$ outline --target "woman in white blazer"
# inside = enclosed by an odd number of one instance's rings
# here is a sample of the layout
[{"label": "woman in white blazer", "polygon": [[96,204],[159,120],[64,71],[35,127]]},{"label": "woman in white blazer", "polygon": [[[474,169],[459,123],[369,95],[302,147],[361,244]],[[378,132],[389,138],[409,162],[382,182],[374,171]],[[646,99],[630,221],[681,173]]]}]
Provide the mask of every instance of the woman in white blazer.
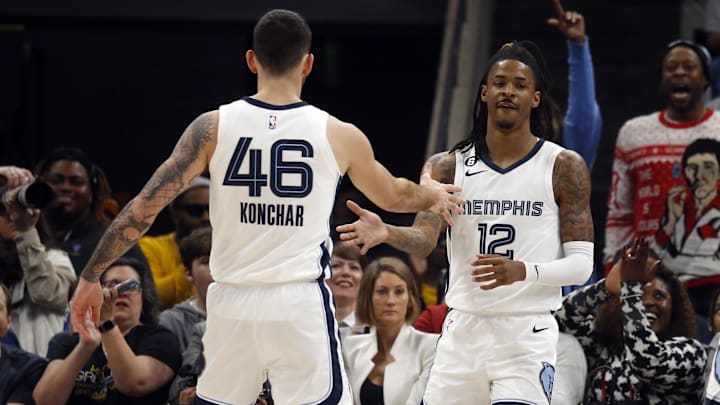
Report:
[{"label": "woman in white blazer", "polygon": [[343,354],[356,405],[387,405],[420,404],[434,357],[438,335],[417,331],[410,326],[419,313],[419,292],[410,269],[402,260],[386,256],[373,262],[366,268],[361,282],[356,312],[356,320],[374,327],[369,334],[348,336],[342,343]]}]

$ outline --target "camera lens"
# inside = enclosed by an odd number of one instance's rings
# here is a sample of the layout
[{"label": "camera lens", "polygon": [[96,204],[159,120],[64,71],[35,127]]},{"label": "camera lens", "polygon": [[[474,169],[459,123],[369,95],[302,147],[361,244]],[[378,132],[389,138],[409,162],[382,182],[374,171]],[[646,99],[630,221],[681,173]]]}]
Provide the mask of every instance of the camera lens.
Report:
[{"label": "camera lens", "polygon": [[[16,198],[19,205],[24,208],[44,208],[52,201],[53,195],[51,187],[46,183],[37,181],[37,182],[27,184],[19,187],[17,191]],[[6,186],[0,187],[0,197],[10,190]]]}]

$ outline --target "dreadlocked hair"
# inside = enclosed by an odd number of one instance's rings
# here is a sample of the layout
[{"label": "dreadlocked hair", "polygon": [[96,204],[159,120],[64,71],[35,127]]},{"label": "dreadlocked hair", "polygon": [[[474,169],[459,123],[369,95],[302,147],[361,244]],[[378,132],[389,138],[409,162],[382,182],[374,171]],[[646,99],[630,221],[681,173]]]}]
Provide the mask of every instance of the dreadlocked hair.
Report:
[{"label": "dreadlocked hair", "polygon": [[475,147],[475,155],[479,158],[481,154],[486,154],[487,150],[486,142],[488,111],[487,104],[481,100],[482,86],[487,84],[488,75],[495,64],[504,60],[517,60],[528,66],[533,72],[535,79],[535,90],[542,92],[539,105],[531,111],[530,128],[532,134],[544,139],[556,139],[555,133],[553,109],[557,108],[556,103],[552,100],[549,91],[552,86],[552,82],[549,70],[539,47],[533,41],[514,41],[503,45],[490,59],[486,70],[479,85],[473,109],[473,125],[468,137],[458,143],[451,149],[450,153],[459,150],[464,152],[473,146]]}]

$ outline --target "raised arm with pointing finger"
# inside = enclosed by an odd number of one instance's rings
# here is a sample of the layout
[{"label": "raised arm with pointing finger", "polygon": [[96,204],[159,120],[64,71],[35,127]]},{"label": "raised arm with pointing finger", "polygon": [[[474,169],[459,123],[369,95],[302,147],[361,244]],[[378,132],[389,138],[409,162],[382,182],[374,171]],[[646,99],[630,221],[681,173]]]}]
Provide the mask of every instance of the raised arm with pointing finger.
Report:
[{"label": "raised arm with pointing finger", "polygon": [[576,11],[564,11],[560,0],[553,0],[556,17],[548,19],[548,24],[557,28],[567,39],[569,72],[568,73],[568,104],[563,127],[563,142],[564,146],[579,153],[585,160],[589,168],[593,167],[602,130],[602,120],[599,107],[596,99],[594,73],[588,38],[586,34],[584,16]]}]

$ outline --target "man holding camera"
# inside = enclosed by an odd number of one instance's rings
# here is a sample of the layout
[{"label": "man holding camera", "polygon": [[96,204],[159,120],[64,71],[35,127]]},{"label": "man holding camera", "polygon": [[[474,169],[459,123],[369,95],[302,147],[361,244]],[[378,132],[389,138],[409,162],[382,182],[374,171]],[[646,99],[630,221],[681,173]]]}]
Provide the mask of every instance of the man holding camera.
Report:
[{"label": "man holding camera", "polygon": [[65,252],[57,249],[48,249],[41,240],[36,228],[40,213],[39,208],[27,208],[28,202],[22,196],[29,197],[30,184],[34,180],[33,176],[28,170],[12,166],[0,166],[0,177],[5,180],[0,208],[0,281],[10,289],[13,325],[12,329],[24,350],[44,356],[50,339],[55,333],[62,331],[67,314],[69,290],[76,277],[70,260]]}]

